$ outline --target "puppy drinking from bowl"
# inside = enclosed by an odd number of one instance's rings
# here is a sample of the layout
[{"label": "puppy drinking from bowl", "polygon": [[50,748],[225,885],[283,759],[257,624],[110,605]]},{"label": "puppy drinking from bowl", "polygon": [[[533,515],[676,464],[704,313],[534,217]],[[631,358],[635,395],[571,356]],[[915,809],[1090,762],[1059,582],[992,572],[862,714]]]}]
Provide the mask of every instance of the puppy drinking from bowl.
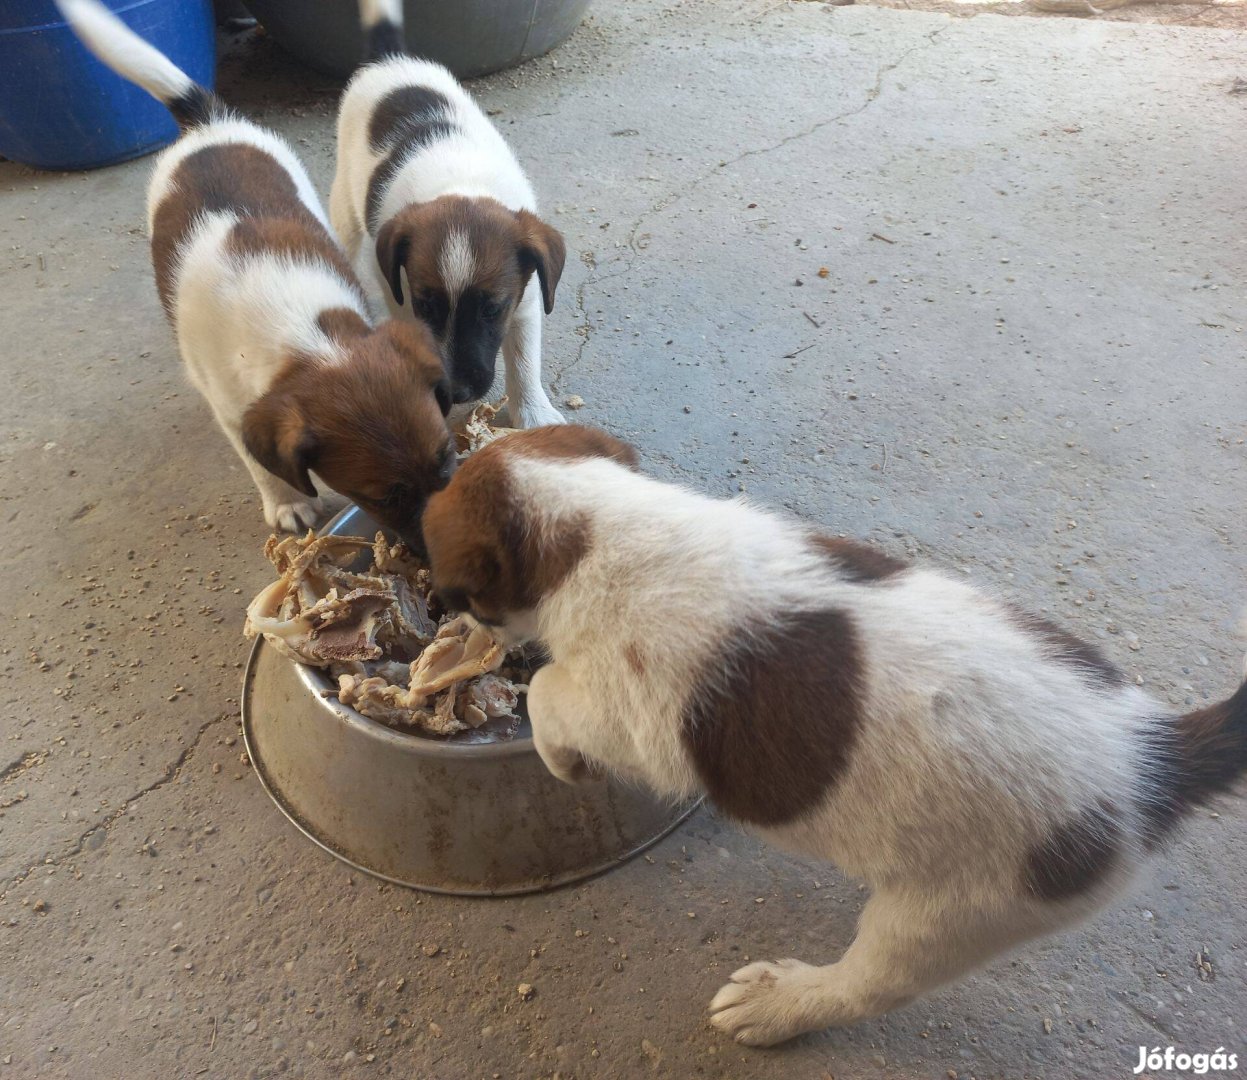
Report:
[{"label": "puppy drinking from bowl", "polygon": [[330,199],[331,221],[369,292],[376,311],[406,312],[402,278],[405,270],[412,314],[432,329],[442,347],[455,404],[483,398],[493,382],[497,354],[501,348],[513,426],[523,428],[563,422],[541,383],[542,312],[549,314],[566,258],[561,234],[537,216],[534,191],[510,148],[479,106],[444,66],[407,56],[402,48],[402,0],[360,0],[369,62],[354,75],[343,96],[338,119],[338,162]]},{"label": "puppy drinking from bowl", "polygon": [[571,782],[606,767],[674,798],[704,793],[727,815],[787,850],[832,861],[873,888],[851,945],[836,963],[757,962],[736,971],[711,1002],[712,1024],[744,1043],[766,1046],[826,1026],[847,1025],[898,1007],[1031,939],[1069,926],[1122,894],[1190,811],[1229,789],[1247,768],[1247,683],[1224,702],[1174,716],[1124,678],[1095,647],[968,584],[739,501],[717,501],[639,474],[633,449],[601,432],[565,426],[513,434],[470,457],[446,489],[430,499],[423,522],[434,586],[446,604],[485,623],[504,644],[540,641],[551,661],[532,677],[528,702],[534,745],[553,774]]},{"label": "puppy drinking from bowl", "polygon": [[373,327],[361,286],[328,229],[325,215],[302,164],[280,137],[232,113],[221,100],[192,80],[94,0],[57,0],[70,27],[103,62],[168,105],[183,133],[158,159],[147,193],[155,282],[193,384],[202,394],[259,488],[267,524],[292,533],[310,527],[320,510],[312,473],[418,548],[419,520],[428,493],[445,485],[456,461],[445,418],[451,400],[436,344],[425,326],[398,321]]}]

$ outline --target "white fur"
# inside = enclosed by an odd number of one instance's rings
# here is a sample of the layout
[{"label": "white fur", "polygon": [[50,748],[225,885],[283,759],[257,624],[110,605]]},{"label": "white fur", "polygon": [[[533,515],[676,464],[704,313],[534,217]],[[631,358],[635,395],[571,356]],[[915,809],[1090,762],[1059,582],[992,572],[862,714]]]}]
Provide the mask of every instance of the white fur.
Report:
[{"label": "white fur", "polygon": [[[593,541],[581,562],[535,609],[511,617],[501,631],[509,640],[540,639],[552,661],[534,675],[528,701],[536,749],[555,776],[578,780],[595,764],[641,781],[664,796],[692,796],[703,790],[681,735],[682,718],[702,665],[721,657],[726,645],[795,611],[835,609],[849,616],[863,661],[861,724],[845,770],[824,798],[789,825],[758,830],[767,840],[800,854],[833,861],[873,887],[854,942],[838,962],[817,968],[794,961],[752,964],[735,973],[711,1003],[713,1025],[746,1043],[766,1046],[805,1031],[874,1016],[968,972],[1003,951],[1090,914],[1130,884],[1144,857],[1137,800],[1148,795],[1140,734],[1165,712],[1133,686],[1097,686],[1054,657],[989,594],[931,570],[911,569],[883,583],[854,583],[810,544],[808,528],[740,501],[717,501],[641,476],[601,457],[570,463],[509,456],[509,486],[526,523],[555,539],[568,524],[587,525]],[[1119,857],[1105,878],[1073,900],[1041,900],[1022,887],[1028,851],[1102,798],[1124,814]],[[644,649],[643,674],[625,660],[629,642]]]},{"label": "white fur", "polygon": [[[266,252],[239,259],[225,251],[226,238],[238,219],[232,212],[207,213],[179,251],[173,309],[175,330],[190,382],[205,396],[219,424],[248,469],[261,496],[265,520],[271,528],[300,533],[316,521],[322,506],[263,468],[242,445],[242,420],[249,406],[264,394],[295,352],[332,364],[346,360],[339,347],[317,325],[318,314],[333,307],[351,309],[370,322],[368,309],[357,283],[343,278],[333,267],[319,261],[299,261]],[[240,119],[198,127],[163,154],[156,165],[149,190],[149,220],[171,191],[175,169],[186,155],[214,146],[247,143],[272,155],[291,175],[303,203],[323,223],[324,214],[304,170],[291,151],[277,136]]]},{"label": "white fur", "polygon": [[194,87],[193,81],[164,55],[133,32],[119,19],[95,0],[57,0],[57,6],[74,32],[97,57],[163,102],[175,101]]},{"label": "white fur", "polygon": [[466,234],[460,230],[451,232],[439,258],[439,271],[449,293],[456,298],[472,283],[476,268],[475,258]]},{"label": "white fur", "polygon": [[[394,55],[361,68],[348,84],[339,111],[337,168],[330,197],[330,217],[377,314],[411,314],[395,303],[375,256],[375,233],[369,231],[366,215],[367,193],[373,172],[387,151],[373,151],[368,136],[371,117],[378,103],[393,90],[414,84],[442,94],[450,104],[450,121],[459,131],[410,153],[381,201],[377,229],[408,204],[427,202],[445,195],[493,198],[511,210],[537,211],[532,187],[509,146],[474,100],[447,69],[433,62]],[[513,420],[519,428],[564,422],[541,383],[541,330],[543,314],[538,283],[532,280],[511,316],[502,348]],[[458,258],[455,253],[443,251],[442,260]]]}]

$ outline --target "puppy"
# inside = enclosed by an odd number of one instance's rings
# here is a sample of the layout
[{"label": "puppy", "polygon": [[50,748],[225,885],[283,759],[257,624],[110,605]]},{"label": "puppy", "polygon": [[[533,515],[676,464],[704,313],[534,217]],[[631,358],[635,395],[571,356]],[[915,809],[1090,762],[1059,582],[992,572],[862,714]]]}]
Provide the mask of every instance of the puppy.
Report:
[{"label": "puppy", "polygon": [[564,427],[514,434],[481,450],[429,504],[423,521],[435,586],[447,603],[469,612],[507,642],[534,639],[545,645],[551,662],[532,679],[528,702],[536,748],[554,775],[576,781],[597,765],[640,780],[665,797],[709,796],[724,813],[788,850],[833,861],[873,887],[852,944],[837,963],[815,967],[795,960],[753,963],[736,972],[711,1003],[712,1024],[745,1044],[770,1045],[806,1031],[850,1023],[891,1010],[1034,937],[1068,926],[1121,894],[1184,816],[1233,784],[1247,767],[1247,683],[1222,703],[1175,717],[1136,688],[1094,647],[963,582],[737,501],[717,501],[639,475],[632,449],[599,432]]},{"label": "puppy", "polygon": [[405,269],[413,314],[431,328],[442,346],[454,403],[482,398],[492,385],[498,350],[502,350],[513,426],[526,427],[564,422],[540,383],[542,312],[550,313],[565,260],[565,242],[556,230],[537,217],[533,190],[506,142],[469,95],[444,67],[403,54],[401,0],[360,0],[370,62],[355,74],[343,95],[338,122],[338,160],[330,201],[331,221],[370,294],[375,311],[405,312],[402,274]]},{"label": "puppy", "polygon": [[183,128],[180,140],[160,156],[149,184],[148,210],[156,284],[192,382],[202,394],[256,483],[270,527],[299,532],[316,520],[317,492],[311,472],[419,548],[418,522],[428,493],[446,484],[456,461],[445,419],[451,400],[435,341],[424,326],[392,322],[373,328],[362,288],[328,230],[325,216],[303,166],[280,137],[236,116],[94,0],[57,0],[70,26],[103,62],[165,103]]}]

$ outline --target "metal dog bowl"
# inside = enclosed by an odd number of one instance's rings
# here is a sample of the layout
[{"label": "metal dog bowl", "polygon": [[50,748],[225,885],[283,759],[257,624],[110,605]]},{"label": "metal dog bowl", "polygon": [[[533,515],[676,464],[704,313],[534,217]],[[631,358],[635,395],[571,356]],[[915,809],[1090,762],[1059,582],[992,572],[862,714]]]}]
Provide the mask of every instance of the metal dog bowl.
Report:
[{"label": "metal dog bowl", "polygon": [[[306,836],[346,863],[388,881],[430,891],[466,895],[510,895],[551,889],[608,870],[657,842],[690,814],[697,804],[661,802],[639,789],[612,779],[570,786],[549,775],[534,748],[527,719],[511,741],[480,743],[426,737],[398,732],[367,718],[324,693],[331,685],[321,671],[291,662],[259,639],[252,651],[244,678],[242,717],[246,748],[263,785],[282,811]],[[378,528],[360,509],[351,506],[328,523],[325,533],[372,536]]]}]

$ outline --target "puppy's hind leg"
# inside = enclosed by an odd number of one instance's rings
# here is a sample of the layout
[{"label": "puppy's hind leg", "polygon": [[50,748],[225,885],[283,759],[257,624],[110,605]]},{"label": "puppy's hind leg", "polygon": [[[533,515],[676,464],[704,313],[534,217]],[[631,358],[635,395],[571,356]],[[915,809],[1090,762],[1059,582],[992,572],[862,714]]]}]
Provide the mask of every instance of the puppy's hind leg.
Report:
[{"label": "puppy's hind leg", "polygon": [[505,369],[505,380],[512,422],[518,429],[565,423],[565,419],[550,401],[541,380],[541,348],[542,314],[540,289],[535,279],[530,281],[513,316],[502,346]]},{"label": "puppy's hind leg", "polygon": [[735,972],[710,1003],[712,1025],[747,1045],[770,1046],[805,1032],[847,1025],[899,1008],[925,992],[966,974],[993,956],[1049,928],[1025,910],[977,912],[958,903],[955,897],[911,896],[883,891],[873,895],[862,912],[855,940],[836,964],[815,967],[796,960],[753,963]]}]

